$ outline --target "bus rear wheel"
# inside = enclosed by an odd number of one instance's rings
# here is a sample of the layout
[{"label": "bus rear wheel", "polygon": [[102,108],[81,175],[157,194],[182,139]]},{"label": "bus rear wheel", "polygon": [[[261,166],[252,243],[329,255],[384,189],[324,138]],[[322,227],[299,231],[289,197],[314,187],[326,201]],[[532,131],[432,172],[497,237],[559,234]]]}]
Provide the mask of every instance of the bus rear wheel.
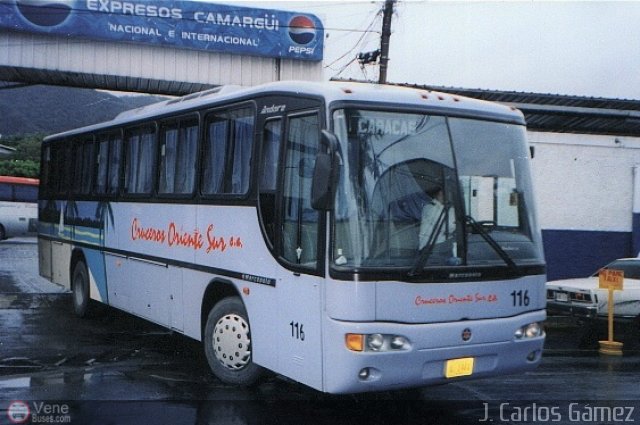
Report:
[{"label": "bus rear wheel", "polygon": [[76,316],[82,318],[87,316],[89,311],[90,298],[89,293],[89,277],[87,268],[83,261],[78,261],[73,268],[72,281],[72,291],[73,309]]},{"label": "bus rear wheel", "polygon": [[229,297],[222,300],[215,305],[209,313],[204,331],[203,342],[208,363],[214,375],[222,381],[229,384],[247,386],[255,384],[262,374],[263,369],[252,362],[252,346],[249,322],[246,311],[242,302],[239,297]]}]

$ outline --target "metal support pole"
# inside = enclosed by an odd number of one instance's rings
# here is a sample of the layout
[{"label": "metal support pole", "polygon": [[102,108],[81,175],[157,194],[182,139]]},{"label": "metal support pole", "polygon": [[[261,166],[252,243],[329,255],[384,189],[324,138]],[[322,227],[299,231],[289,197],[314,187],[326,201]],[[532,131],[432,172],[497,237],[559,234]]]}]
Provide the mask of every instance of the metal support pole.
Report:
[{"label": "metal support pole", "polygon": [[391,24],[393,12],[393,6],[396,0],[386,0],[383,12],[383,19],[381,41],[381,53],[380,60],[379,83],[384,85],[387,81],[387,73],[389,57],[389,50],[391,31]]}]

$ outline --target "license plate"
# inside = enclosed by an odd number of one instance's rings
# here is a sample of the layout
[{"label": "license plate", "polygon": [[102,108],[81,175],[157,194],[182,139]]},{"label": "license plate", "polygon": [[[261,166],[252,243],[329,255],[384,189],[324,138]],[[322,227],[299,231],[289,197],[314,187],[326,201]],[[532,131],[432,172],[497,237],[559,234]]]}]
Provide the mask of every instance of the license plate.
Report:
[{"label": "license plate", "polygon": [[556,294],[556,301],[564,302],[568,302],[569,301],[569,297],[568,293],[558,292]]},{"label": "license plate", "polygon": [[459,359],[454,359],[446,361],[445,370],[445,378],[452,378],[472,375],[473,371],[474,363],[474,358],[461,358]]}]

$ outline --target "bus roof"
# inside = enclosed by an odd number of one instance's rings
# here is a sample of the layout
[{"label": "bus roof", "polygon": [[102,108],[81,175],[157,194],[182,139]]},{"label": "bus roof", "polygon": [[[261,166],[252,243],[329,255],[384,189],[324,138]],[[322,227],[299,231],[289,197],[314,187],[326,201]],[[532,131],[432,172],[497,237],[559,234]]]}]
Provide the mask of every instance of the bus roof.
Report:
[{"label": "bus roof", "polygon": [[486,118],[490,117],[524,124],[523,114],[514,108],[490,102],[454,95],[414,88],[354,82],[321,82],[287,81],[270,83],[247,88],[236,86],[224,86],[153,104],[121,113],[110,121],[72,130],[47,137],[45,141],[62,137],[67,137],[88,132],[99,131],[110,127],[129,124],[160,116],[177,114],[236,100],[243,100],[265,95],[288,94],[306,95],[325,99],[327,104],[343,101],[347,102],[380,103],[411,106],[423,109],[431,108],[440,112],[482,116]]}]

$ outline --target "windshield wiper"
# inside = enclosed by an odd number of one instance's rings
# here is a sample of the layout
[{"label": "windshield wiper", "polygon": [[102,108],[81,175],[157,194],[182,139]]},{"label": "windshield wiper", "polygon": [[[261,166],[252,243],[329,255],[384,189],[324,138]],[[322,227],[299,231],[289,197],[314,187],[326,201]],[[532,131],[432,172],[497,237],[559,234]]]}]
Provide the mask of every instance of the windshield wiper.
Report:
[{"label": "windshield wiper", "polygon": [[480,223],[477,222],[474,218],[469,215],[465,216],[465,220],[491,247],[509,267],[514,273],[519,273],[519,269],[513,260],[509,255],[489,234],[483,227]]},{"label": "windshield wiper", "polygon": [[449,205],[445,204],[436,221],[436,224],[430,234],[427,242],[423,248],[419,252],[418,259],[413,267],[406,275],[410,278],[418,277],[421,273],[436,244],[437,239],[444,224],[445,223]]}]

